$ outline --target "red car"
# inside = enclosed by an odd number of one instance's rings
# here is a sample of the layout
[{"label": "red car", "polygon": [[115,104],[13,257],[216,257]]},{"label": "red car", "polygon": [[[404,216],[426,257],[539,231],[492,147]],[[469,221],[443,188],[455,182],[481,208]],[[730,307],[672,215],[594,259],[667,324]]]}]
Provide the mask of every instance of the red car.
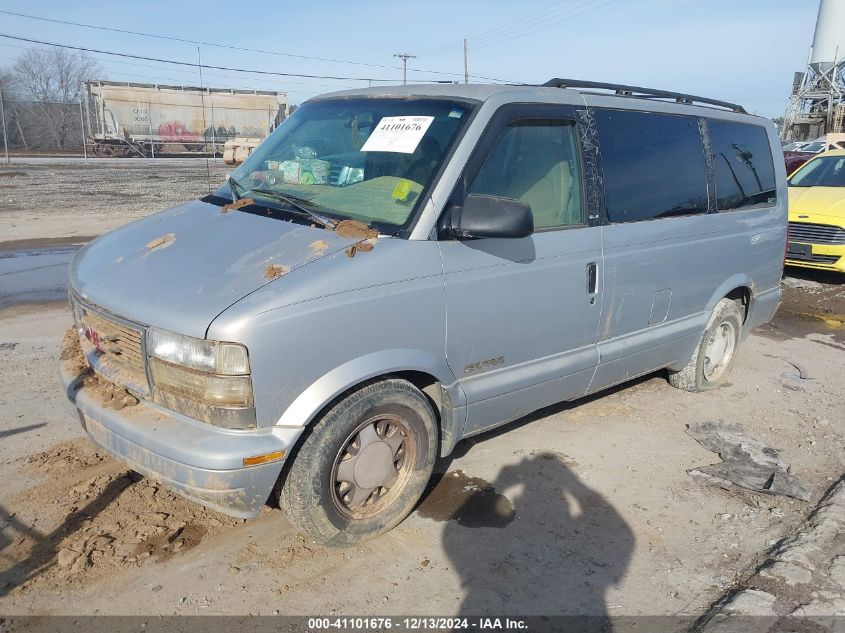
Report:
[{"label": "red car", "polygon": [[786,170],[787,174],[791,174],[815,155],[824,151],[835,149],[845,149],[845,139],[842,134],[830,135],[826,138],[821,138],[801,146],[799,150],[793,151],[785,151],[784,155]]}]

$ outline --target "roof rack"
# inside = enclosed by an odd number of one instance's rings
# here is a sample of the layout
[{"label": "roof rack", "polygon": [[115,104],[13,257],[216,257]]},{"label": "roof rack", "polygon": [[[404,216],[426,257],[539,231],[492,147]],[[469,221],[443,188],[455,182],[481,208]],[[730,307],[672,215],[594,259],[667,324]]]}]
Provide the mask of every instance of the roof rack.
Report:
[{"label": "roof rack", "polygon": [[725,108],[738,113],[747,114],[746,110],[740,105],[718,100],[681,93],[610,83],[568,79],[554,78],[541,85],[545,87],[568,88],[580,88],[610,90],[614,91],[616,95],[643,98],[650,98],[673,99],[678,103],[689,104],[700,103]]}]

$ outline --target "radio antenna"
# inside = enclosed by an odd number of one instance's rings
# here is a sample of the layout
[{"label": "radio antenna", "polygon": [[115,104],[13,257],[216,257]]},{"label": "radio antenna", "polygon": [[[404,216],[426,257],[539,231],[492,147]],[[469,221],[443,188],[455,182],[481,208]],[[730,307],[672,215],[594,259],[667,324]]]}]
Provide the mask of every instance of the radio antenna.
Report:
[{"label": "radio antenna", "polygon": [[204,98],[205,90],[203,82],[201,58],[199,45],[197,47],[198,63],[201,94],[202,120],[203,124],[203,152],[205,155],[207,178],[208,195],[211,195],[211,183],[209,159],[207,149],[207,138],[206,134],[207,128],[205,113],[205,107]]}]

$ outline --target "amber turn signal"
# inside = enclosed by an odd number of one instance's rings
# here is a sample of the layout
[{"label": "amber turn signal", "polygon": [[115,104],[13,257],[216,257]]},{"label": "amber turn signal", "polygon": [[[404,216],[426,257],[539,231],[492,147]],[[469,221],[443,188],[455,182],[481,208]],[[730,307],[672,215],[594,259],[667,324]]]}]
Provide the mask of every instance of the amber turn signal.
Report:
[{"label": "amber turn signal", "polygon": [[285,454],[285,450],[280,450],[265,454],[243,458],[243,463],[244,467],[254,466],[282,459]]}]

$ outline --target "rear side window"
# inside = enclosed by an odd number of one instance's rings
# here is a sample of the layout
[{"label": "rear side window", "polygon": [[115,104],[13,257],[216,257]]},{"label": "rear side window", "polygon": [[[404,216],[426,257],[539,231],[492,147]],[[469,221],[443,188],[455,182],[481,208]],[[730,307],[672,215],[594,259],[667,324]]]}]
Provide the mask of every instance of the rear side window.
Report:
[{"label": "rear side window", "polygon": [[776,203],[776,183],[773,159],[766,129],[761,126],[727,121],[708,120],[707,124],[712,148],[715,179],[716,206],[719,211],[727,211],[762,205],[770,205]]},{"label": "rear side window", "polygon": [[705,157],[697,118],[693,117],[617,110],[596,110],[596,116],[604,178],[605,195],[608,218],[613,223],[631,222],[669,216],[707,213],[707,178]]}]

